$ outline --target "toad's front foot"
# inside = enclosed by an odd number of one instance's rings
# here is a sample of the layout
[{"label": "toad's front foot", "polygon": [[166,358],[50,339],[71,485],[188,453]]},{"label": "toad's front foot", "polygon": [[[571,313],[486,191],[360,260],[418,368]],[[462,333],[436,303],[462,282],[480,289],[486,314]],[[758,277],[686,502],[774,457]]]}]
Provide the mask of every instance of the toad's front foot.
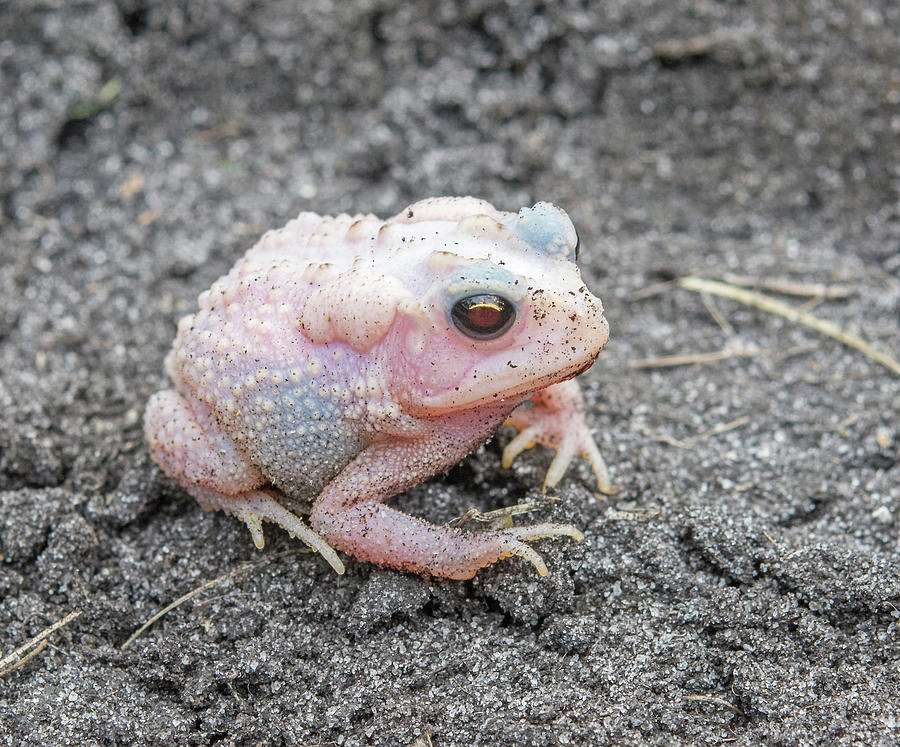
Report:
[{"label": "toad's front foot", "polygon": [[585,407],[582,395],[578,386],[572,379],[537,392],[532,399],[533,406],[529,409],[516,409],[505,422],[521,431],[505,447],[502,457],[502,467],[509,468],[516,456],[537,443],[556,449],[556,454],[545,476],[543,491],[555,487],[574,458],[580,454],[586,459],[593,469],[600,492],[609,495],[616,493],[616,488],[611,483],[606,465],[592,436],[584,415]]}]

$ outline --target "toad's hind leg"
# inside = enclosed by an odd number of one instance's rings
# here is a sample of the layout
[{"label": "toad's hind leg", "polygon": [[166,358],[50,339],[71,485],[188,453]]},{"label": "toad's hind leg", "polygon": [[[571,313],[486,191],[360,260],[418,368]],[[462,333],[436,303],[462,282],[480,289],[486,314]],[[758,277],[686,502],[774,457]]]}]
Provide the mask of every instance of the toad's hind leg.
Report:
[{"label": "toad's hind leg", "polygon": [[277,524],[321,554],[338,573],[344,573],[344,565],[329,544],[279,502],[275,491],[259,489],[269,482],[247,458],[230,436],[221,429],[209,407],[200,401],[190,402],[176,392],[170,390],[157,393],[149,401],[145,417],[145,434],[156,461],[163,470],[208,510],[218,509],[235,516],[245,522],[258,549],[265,545],[261,522],[269,521]]},{"label": "toad's hind leg", "polygon": [[546,566],[537,552],[525,543],[538,538],[565,535],[580,541],[582,533],[571,525],[543,524],[470,534],[450,527],[434,525],[383,504],[385,499],[417,483],[443,466],[448,452],[455,451],[453,443],[446,443],[445,433],[431,440],[399,441],[374,445],[365,450],[326,486],[315,502],[310,517],[311,526],[329,543],[359,559],[394,568],[454,579],[470,578],[481,568],[505,557],[517,555],[531,562],[542,576],[547,574]]}]

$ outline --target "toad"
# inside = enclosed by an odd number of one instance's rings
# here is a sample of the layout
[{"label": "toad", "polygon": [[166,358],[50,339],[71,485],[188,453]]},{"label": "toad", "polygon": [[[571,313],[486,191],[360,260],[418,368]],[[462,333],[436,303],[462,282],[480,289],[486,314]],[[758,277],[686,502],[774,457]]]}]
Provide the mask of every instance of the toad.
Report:
[{"label": "toad", "polygon": [[[245,522],[257,547],[264,547],[262,521],[275,523],[317,551],[341,574],[345,568],[336,550],[382,566],[461,580],[501,558],[520,555],[546,576],[546,565],[528,542],[561,534],[580,540],[582,533],[571,525],[544,523],[473,533],[427,522],[386,505],[385,500],[456,464],[506,421],[520,430],[503,452],[503,467],[536,442],[557,449],[543,487],[554,487],[576,455],[583,455],[593,467],[601,492],[611,489],[606,467],[588,428],[581,391],[573,378],[591,366],[609,336],[600,300],[586,289],[575,262],[580,241],[566,212],[545,201],[511,214],[473,197],[441,197],[417,202],[386,221],[369,215],[327,217],[307,212],[265,236],[224,276],[198,297],[198,310],[182,319],[165,367],[174,388],[154,394],[146,409],[145,433],[157,465],[206,508],[223,510]],[[307,524],[297,511],[312,503]]]}]

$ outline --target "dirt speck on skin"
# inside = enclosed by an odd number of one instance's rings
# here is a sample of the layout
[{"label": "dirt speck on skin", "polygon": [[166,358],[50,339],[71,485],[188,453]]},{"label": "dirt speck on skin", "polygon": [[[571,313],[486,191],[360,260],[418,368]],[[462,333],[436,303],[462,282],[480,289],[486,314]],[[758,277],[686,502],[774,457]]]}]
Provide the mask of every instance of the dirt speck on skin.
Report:
[{"label": "dirt speck on skin", "polygon": [[[0,11],[0,660],[75,610],[82,613],[32,646],[33,658],[0,677],[0,736],[10,744],[132,743],[469,744],[890,744],[900,739],[900,541],[900,379],[856,351],[761,310],[659,284],[684,275],[756,277],[759,287],[900,355],[899,42],[900,10],[894,2],[795,4],[604,3],[316,3],[223,1],[35,3],[16,0]],[[236,519],[203,511],[154,468],[141,437],[141,412],[148,396],[163,385],[162,363],[178,319],[260,234],[303,211],[394,213],[417,198],[472,193],[508,210],[548,199],[567,209],[579,231],[583,276],[607,308],[612,341],[583,379],[597,438],[621,491],[599,499],[587,464],[572,468],[538,519],[572,522],[585,530],[585,541],[540,543],[552,575],[542,581],[519,559],[505,560],[466,583],[424,581],[350,561],[344,577],[273,529],[261,554]],[[551,455],[535,448],[504,472],[494,441],[451,472],[396,499],[403,508],[438,522],[536,498]],[[820,300],[778,295],[777,283],[847,287],[854,292]],[[693,366],[631,369],[633,360],[721,353]],[[122,651],[121,646],[144,621],[180,596],[225,576],[169,612]]]}]

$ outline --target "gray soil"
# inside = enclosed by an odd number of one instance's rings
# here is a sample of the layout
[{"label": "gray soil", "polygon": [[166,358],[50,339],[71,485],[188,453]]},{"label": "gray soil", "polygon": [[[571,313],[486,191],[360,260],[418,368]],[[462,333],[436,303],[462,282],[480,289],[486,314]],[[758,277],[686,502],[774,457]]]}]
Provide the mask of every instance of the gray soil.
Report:
[{"label": "gray soil", "polygon": [[[193,0],[189,2],[11,0],[0,9],[0,659],[0,714],[0,742],[7,744],[535,744],[894,744],[900,741],[900,378],[861,353],[774,313],[664,284],[679,276],[748,277],[760,289],[900,355],[900,6],[891,0],[815,2],[455,2]],[[467,582],[436,582],[349,561],[344,577],[273,528],[261,553],[236,519],[205,512],[152,465],[140,422],[147,397],[165,384],[161,366],[179,318],[261,233],[302,211],[392,213],[418,198],[440,194],[475,194],[507,210],[549,199],[565,207],[580,230],[584,277],[606,305],[614,337],[584,381],[590,420],[621,491],[599,498],[588,466],[577,463],[547,503],[538,490],[552,453],[534,448],[507,471],[499,465],[506,431],[454,469],[394,501],[433,522],[535,499],[542,508],[518,521],[567,520],[586,530],[583,543],[559,539],[537,543],[552,572],[542,580],[520,559],[504,560]],[[719,353],[721,358],[675,367],[634,368],[634,362],[666,356]],[[772,281],[828,286],[836,297],[788,297],[771,288]],[[164,606],[224,575],[163,617],[123,650],[127,637]],[[7,655],[70,613],[81,613],[27,652]]]}]

